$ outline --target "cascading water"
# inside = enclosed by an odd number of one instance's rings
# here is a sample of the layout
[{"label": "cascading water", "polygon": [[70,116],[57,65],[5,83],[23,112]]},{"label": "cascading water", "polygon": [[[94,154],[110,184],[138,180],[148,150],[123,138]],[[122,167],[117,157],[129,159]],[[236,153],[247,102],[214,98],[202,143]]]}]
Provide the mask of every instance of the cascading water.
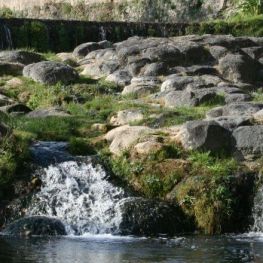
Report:
[{"label": "cascading water", "polygon": [[0,33],[1,40],[0,38],[1,42],[0,42],[1,44],[1,49],[11,49],[13,48],[13,44],[11,32],[9,28],[4,24],[2,24],[0,25],[1,31],[1,35]]},{"label": "cascading water", "polygon": [[100,34],[99,32],[100,36],[100,39],[103,41],[107,39],[107,33],[104,27],[102,26],[100,26]]},{"label": "cascading water", "polygon": [[[66,155],[66,161],[51,164],[46,167],[39,170],[35,173],[40,174],[42,184],[41,191],[33,198],[33,202],[28,209],[28,215],[42,215],[59,218],[65,224],[68,234],[78,235],[89,234],[117,234],[121,219],[120,205],[125,199],[125,195],[123,190],[106,180],[107,175],[100,165],[94,165],[91,159],[87,158],[83,161],[71,160],[67,160],[70,155]],[[46,156],[41,151],[47,152],[46,157],[50,152],[50,146],[54,155],[56,153],[56,160],[64,158],[60,155],[64,147],[63,143],[57,144],[53,142],[49,145],[45,142],[33,148],[33,153],[36,155]]]}]

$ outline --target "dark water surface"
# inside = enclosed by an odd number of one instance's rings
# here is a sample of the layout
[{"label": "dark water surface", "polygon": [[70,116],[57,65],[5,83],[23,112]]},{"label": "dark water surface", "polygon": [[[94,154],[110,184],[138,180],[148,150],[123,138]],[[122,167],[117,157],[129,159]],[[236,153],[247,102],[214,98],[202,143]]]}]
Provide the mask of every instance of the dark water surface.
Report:
[{"label": "dark water surface", "polygon": [[40,263],[107,263],[132,262],[136,263],[153,262],[212,262],[263,262],[263,239],[248,237],[228,237],[224,236],[218,237],[189,237],[170,239],[149,239],[123,238],[113,238],[105,236],[97,237],[73,238],[68,237],[58,238],[42,238],[38,237],[27,239],[4,236],[0,236],[0,263]]}]

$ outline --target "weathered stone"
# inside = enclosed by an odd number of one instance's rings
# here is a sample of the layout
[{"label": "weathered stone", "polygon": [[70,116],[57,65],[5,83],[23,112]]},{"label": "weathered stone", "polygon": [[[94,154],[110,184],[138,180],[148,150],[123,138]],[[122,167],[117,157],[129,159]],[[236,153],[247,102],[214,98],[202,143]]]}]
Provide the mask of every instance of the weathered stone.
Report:
[{"label": "weathered stone", "polygon": [[65,84],[67,84],[78,79],[78,73],[71,67],[62,63],[47,61],[45,62],[41,62],[33,64],[31,64],[25,67],[23,71],[23,75],[26,77],[32,78],[34,81],[46,84],[52,85],[61,82]]},{"label": "weathered stone", "polygon": [[262,156],[263,152],[263,126],[259,125],[257,126],[243,126],[238,128],[234,130],[233,135],[233,136],[235,140],[235,149],[237,157],[237,158],[251,160]]},{"label": "weathered stone", "polygon": [[242,93],[236,93],[232,94],[228,94],[226,97],[225,95],[225,103],[228,104],[238,102],[244,102],[249,101],[253,98],[250,95]]},{"label": "weathered stone", "polygon": [[162,63],[153,63],[146,65],[141,73],[144,76],[159,76],[164,75],[166,74],[168,69],[167,70],[167,65],[165,63],[161,62]]},{"label": "weathered stone", "polygon": [[84,43],[76,47],[73,52],[73,55],[78,58],[82,58],[86,56],[89,53],[95,50],[101,49],[102,48],[98,43],[94,42],[87,42],[89,43]]},{"label": "weathered stone", "polygon": [[183,90],[187,87],[191,87],[192,89],[196,89],[214,87],[219,83],[222,81],[219,77],[211,75],[193,76],[179,76],[175,74],[167,77],[166,81],[164,81],[161,87],[161,91],[168,91]]},{"label": "weathered stone", "polygon": [[211,55],[217,60],[218,60],[223,57],[227,55],[226,54],[230,51],[226,48],[221,46],[210,46],[209,49]]},{"label": "weathered stone", "polygon": [[133,94],[139,96],[145,96],[154,93],[159,90],[160,81],[158,78],[154,77],[136,77],[138,78],[133,78],[130,85],[125,87],[122,92],[122,95],[126,95]]},{"label": "weathered stone", "polygon": [[263,104],[259,103],[241,102],[242,103],[237,103],[229,104],[225,106],[219,107],[217,107],[209,111],[206,115],[209,118],[213,118],[223,116],[251,116],[255,113],[262,109],[263,109]]},{"label": "weathered stone", "polygon": [[42,109],[38,109],[30,112],[27,114],[27,117],[33,118],[37,118],[54,117],[66,117],[71,115],[67,112],[57,107],[53,107],[53,108]]},{"label": "weathered stone", "polygon": [[119,111],[117,114],[117,116],[113,116],[110,121],[110,125],[111,124],[115,126],[118,126],[128,124],[134,122],[143,120],[144,117],[142,111],[140,110],[133,109],[131,110],[127,110]]},{"label": "weathered stone", "polygon": [[26,65],[42,61],[44,58],[39,54],[33,52],[27,51],[15,50],[11,50],[13,51],[1,51],[0,54],[0,62],[6,62],[18,64],[22,64]]},{"label": "weathered stone", "polygon": [[187,89],[183,91],[172,91],[167,93],[164,98],[164,103],[166,107],[178,107],[189,106],[187,107],[193,106],[197,106],[204,103],[208,103],[213,100],[217,97],[217,94],[214,89],[205,89],[195,90]]},{"label": "weathered stone", "polygon": [[222,116],[220,117],[209,119],[216,122],[221,126],[226,129],[232,131],[237,128],[241,126],[247,126],[252,125],[252,118],[248,116]]},{"label": "weathered stone", "polygon": [[30,112],[32,110],[26,106],[27,105],[16,103],[18,104],[13,104],[1,107],[0,106],[0,111],[1,111],[8,114],[25,114]]},{"label": "weathered stone", "polygon": [[54,218],[50,218],[42,216],[35,216],[31,217],[28,217],[20,219],[10,224],[3,232],[6,234],[16,236],[52,236],[65,235],[67,234],[65,228],[65,227],[60,220]]},{"label": "weathered stone", "polygon": [[130,84],[132,77],[130,73],[126,70],[119,70],[109,75],[106,79],[106,80],[114,83],[119,86],[123,87]]},{"label": "weathered stone", "polygon": [[109,148],[112,153],[116,155],[121,155],[122,152],[132,146],[139,138],[152,132],[153,130],[147,127],[143,126],[132,126],[126,125],[114,129],[108,132],[105,137],[106,140],[111,143]]},{"label": "weathered stone", "polygon": [[135,145],[134,148],[135,152],[140,155],[148,155],[153,154],[159,151],[163,148],[163,144],[157,141],[149,140],[151,141],[142,142]]},{"label": "weathered stone", "polygon": [[242,55],[231,54],[227,54],[226,56],[219,60],[219,64],[218,68],[223,77],[228,80],[234,82],[254,82],[257,80],[258,76],[258,72],[260,68],[259,63],[254,60],[248,56]]},{"label": "weathered stone", "polygon": [[164,62],[169,65],[173,65],[174,66],[182,64],[184,57],[178,48],[172,45],[166,44],[165,45],[161,44],[156,47],[149,48],[142,54],[143,58],[147,58],[148,59],[152,62]]},{"label": "weathered stone", "polygon": [[168,203],[151,200],[140,198],[132,198],[124,202],[121,207],[122,215],[122,221],[120,225],[120,233],[124,235],[154,236],[163,235],[173,236],[177,233],[181,233],[190,231],[194,228],[185,217],[179,207],[172,205]]},{"label": "weathered stone", "polygon": [[74,67],[78,65],[76,60],[72,53],[67,53],[63,52],[65,53],[59,53],[55,55],[58,57],[60,61],[73,67]]},{"label": "weathered stone", "polygon": [[14,104],[14,100],[9,98],[9,97],[6,96],[2,94],[0,94],[0,107],[10,105],[10,104]]},{"label": "weathered stone", "polygon": [[188,150],[202,150],[206,151],[217,152],[228,151],[231,146],[231,133],[216,122],[214,121],[190,121],[185,124],[182,129],[181,134],[181,142],[184,148]]},{"label": "weathered stone", "polygon": [[253,114],[253,119],[258,123],[263,124],[263,109],[261,110],[260,110]]}]

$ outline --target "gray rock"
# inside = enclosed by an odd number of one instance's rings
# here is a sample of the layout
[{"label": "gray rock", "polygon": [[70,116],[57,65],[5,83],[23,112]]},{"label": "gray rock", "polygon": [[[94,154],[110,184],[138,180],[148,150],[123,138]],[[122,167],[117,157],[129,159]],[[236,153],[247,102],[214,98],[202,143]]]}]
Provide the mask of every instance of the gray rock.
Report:
[{"label": "gray rock", "polygon": [[161,62],[162,63],[152,63],[145,66],[142,73],[143,76],[159,76],[164,75],[166,74],[168,69],[167,70],[167,65],[165,63]]},{"label": "gray rock", "polygon": [[184,148],[188,150],[199,150],[215,152],[229,151],[231,147],[232,138],[231,137],[231,133],[216,122],[214,121],[191,121],[186,123],[183,127],[181,134],[181,141]]},{"label": "gray rock", "polygon": [[205,64],[209,64],[214,62],[214,59],[210,53],[209,50],[199,44],[191,42],[192,41],[183,41],[185,42],[177,43],[176,45],[177,47],[181,52],[183,56],[183,63],[180,64],[182,65],[186,65]]},{"label": "gray rock", "polygon": [[126,65],[126,69],[130,72],[132,76],[137,76],[140,72],[141,70],[145,65],[150,63],[150,60],[145,58],[137,58],[130,61],[129,60],[127,67]]},{"label": "gray rock", "polygon": [[195,66],[185,67],[175,67],[170,70],[170,72],[177,74],[182,74],[190,76],[199,75],[216,75],[218,74],[217,70],[213,67],[208,65],[193,65]]},{"label": "gray rock", "polygon": [[20,219],[12,223],[4,229],[3,233],[6,234],[16,236],[52,236],[65,235],[67,234],[65,228],[65,227],[60,220],[54,218],[50,218],[42,216],[34,216],[32,217],[28,217]]},{"label": "gray rock", "polygon": [[191,87],[193,89],[200,89],[205,88],[214,87],[222,81],[219,77],[211,75],[193,76],[181,76],[174,74],[176,75],[171,75],[166,78],[161,87],[161,91],[168,91],[183,90],[187,88],[187,87]]},{"label": "gray rock", "polygon": [[230,51],[226,48],[221,46],[210,46],[209,49],[211,55],[217,60],[218,60],[223,57],[227,55],[226,54]]},{"label": "gray rock", "polygon": [[164,235],[173,236],[178,233],[193,231],[194,225],[189,222],[178,206],[173,205],[168,203],[140,198],[131,198],[125,202],[121,205],[122,217],[122,221],[120,225],[120,234],[125,235],[150,236],[155,236]]},{"label": "gray rock", "polygon": [[188,106],[186,107],[193,106],[197,106],[204,103],[208,103],[213,100],[217,97],[217,94],[214,89],[205,89],[195,90],[187,89],[183,91],[175,91],[169,92],[166,94],[164,98],[164,102],[166,107],[179,107]]},{"label": "gray rock", "polygon": [[125,125],[114,129],[110,131],[105,135],[105,139],[109,142],[110,142],[110,146],[109,148],[111,152],[112,153],[116,155],[121,155],[123,151],[128,149],[130,147],[136,142],[138,141],[138,139],[153,132],[153,130],[147,127],[143,126],[133,126]]},{"label": "gray rock", "polygon": [[223,116],[219,117],[211,119],[211,120],[216,122],[221,126],[226,129],[232,131],[237,128],[241,126],[247,126],[252,125],[252,118],[247,116]]},{"label": "gray rock", "polygon": [[10,105],[15,103],[13,99],[11,99],[8,97],[2,94],[0,94],[0,107]]},{"label": "gray rock", "polygon": [[98,43],[94,42],[87,42],[89,43],[84,43],[76,47],[73,52],[73,55],[78,58],[82,58],[86,56],[89,53],[95,50],[101,49],[101,47]]},{"label": "gray rock", "polygon": [[225,96],[225,100],[226,104],[229,104],[237,102],[244,102],[249,101],[253,98],[250,95],[242,93],[235,93],[233,94],[227,94],[229,95]]},{"label": "gray rock", "polygon": [[116,116],[113,116],[110,120],[110,124],[116,126],[118,126],[128,124],[134,122],[143,120],[144,116],[141,110],[133,109],[129,110],[127,110],[119,111]]},{"label": "gray rock", "polygon": [[145,96],[156,92],[160,89],[159,84],[160,86],[160,81],[158,78],[154,77],[136,77],[138,78],[133,78],[130,85],[126,86],[125,87],[122,92],[122,95],[126,95],[133,94],[139,96]]},{"label": "gray rock", "polygon": [[263,47],[261,46],[258,46],[254,47],[242,48],[242,51],[246,53],[248,55],[253,59],[256,59],[257,60],[263,57]]},{"label": "gray rock", "polygon": [[40,109],[35,110],[28,113],[26,116],[32,118],[37,118],[54,117],[67,117],[71,115],[67,112],[59,108],[55,107],[54,108]]},{"label": "gray rock", "polygon": [[258,74],[260,67],[258,62],[252,59],[248,56],[242,55],[229,54],[219,60],[219,63],[218,67],[219,71],[225,79],[226,79],[233,82],[255,82],[258,78]]},{"label": "gray rock", "polygon": [[62,84],[67,84],[74,81],[78,79],[78,74],[76,70],[75,70],[71,67],[62,63],[53,62],[49,61],[44,61],[46,62],[41,62],[33,64],[31,64],[25,67],[23,71],[23,75],[26,77],[31,78],[35,81],[38,82],[45,84],[53,85],[59,82],[64,83]]},{"label": "gray rock", "polygon": [[15,50],[11,50],[13,51],[1,51],[0,54],[0,62],[5,62],[22,64],[26,65],[39,62],[44,60],[44,58],[39,54],[33,52],[27,51]]},{"label": "gray rock", "polygon": [[118,70],[108,76],[106,79],[108,81],[112,82],[121,87],[123,87],[130,84],[132,77],[130,73],[126,70]]},{"label": "gray rock", "polygon": [[251,116],[258,111],[262,109],[263,109],[263,104],[258,103],[242,102],[241,103],[237,103],[229,104],[225,106],[215,108],[211,110],[206,114],[208,118],[213,118],[223,116]]},{"label": "gray rock", "polygon": [[182,64],[184,60],[184,57],[178,48],[172,45],[167,44],[163,45],[162,44],[158,46],[146,49],[142,55],[143,57],[148,59],[152,62],[164,62],[169,65],[174,66]]},{"label": "gray rock", "polygon": [[233,135],[233,136],[235,140],[235,148],[236,154],[239,159],[253,160],[254,159],[262,156],[263,152],[263,126],[259,125],[257,126],[243,126],[238,128],[234,130]]},{"label": "gray rock", "polygon": [[26,106],[27,105],[16,103],[18,104],[13,104],[5,106],[0,107],[0,111],[8,114],[12,114],[14,115],[21,114],[25,114],[30,112],[32,110]]}]

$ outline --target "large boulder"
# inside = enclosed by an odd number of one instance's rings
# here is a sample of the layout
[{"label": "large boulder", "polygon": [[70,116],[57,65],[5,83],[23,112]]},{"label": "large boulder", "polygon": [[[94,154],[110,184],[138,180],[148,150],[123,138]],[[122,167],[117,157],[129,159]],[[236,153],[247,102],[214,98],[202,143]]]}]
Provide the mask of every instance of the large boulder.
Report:
[{"label": "large boulder", "polygon": [[191,76],[182,76],[175,74],[167,77],[165,81],[163,83],[161,87],[161,91],[168,91],[183,90],[187,88],[188,87],[192,89],[209,88],[217,86],[222,80],[219,77],[211,75]]},{"label": "large boulder", "polygon": [[76,70],[75,70],[71,67],[62,63],[47,61],[43,62],[41,62],[29,65],[24,68],[23,73],[24,77],[32,78],[34,81],[39,82],[44,84],[53,85],[59,82],[66,84],[67,84],[78,79],[78,74]]},{"label": "large boulder", "polygon": [[225,106],[219,107],[214,108],[208,112],[206,113],[207,118],[214,118],[222,116],[251,116],[255,113],[262,109],[263,109],[263,104],[261,103],[242,102],[240,103],[235,103],[229,104]]},{"label": "large boulder", "polygon": [[101,49],[110,48],[112,46],[111,42],[107,41],[102,41],[100,42],[92,42],[84,43],[76,47],[73,52],[73,55],[78,58],[82,58],[89,54],[90,52]]},{"label": "large boulder", "polygon": [[164,98],[164,103],[166,107],[185,107],[196,106],[200,105],[204,103],[209,103],[216,99],[218,95],[214,89],[210,89],[209,88],[205,89],[195,90],[187,89],[183,91],[172,91],[167,93]]},{"label": "large boulder", "polygon": [[263,126],[261,125],[257,125],[255,126],[243,126],[238,128],[234,130],[233,135],[233,137],[235,141],[235,148],[236,154],[239,159],[243,159],[252,160],[256,158],[261,157],[263,153]]},{"label": "large boulder", "polygon": [[35,216],[33,217],[28,217],[20,219],[12,223],[4,229],[3,233],[5,234],[17,236],[48,236],[67,235],[65,227],[60,220],[54,218],[50,218],[42,216]]},{"label": "large boulder", "polygon": [[114,129],[110,131],[105,135],[105,139],[109,142],[110,142],[110,146],[109,148],[111,152],[112,153],[116,155],[121,155],[123,151],[127,150],[131,146],[138,141],[138,139],[144,136],[153,132],[153,130],[147,127],[143,126],[133,126],[125,125]]},{"label": "large boulder", "polygon": [[157,92],[159,89],[160,84],[160,80],[158,78],[148,76],[150,77],[141,77],[133,78],[130,85],[126,86],[125,87],[122,92],[122,95],[127,95],[132,94],[138,96],[144,96]]},{"label": "large boulder", "polygon": [[123,87],[130,84],[131,82],[132,77],[130,73],[126,70],[118,70],[108,76],[106,79],[106,81],[112,82],[121,87]]},{"label": "large boulder", "polygon": [[120,225],[120,234],[125,235],[150,236],[159,236],[161,235],[174,236],[175,234],[189,232],[194,230],[194,224],[189,222],[186,218],[182,212],[179,207],[168,203],[151,200],[140,198],[130,198],[121,205],[122,217],[122,221]]},{"label": "large boulder", "polygon": [[255,82],[259,77],[259,72],[260,66],[258,62],[247,55],[233,54],[227,54],[227,55],[219,60],[219,64],[218,68],[223,77],[228,80],[234,82]]},{"label": "large boulder", "polygon": [[180,139],[182,144],[185,149],[190,150],[199,150],[215,152],[229,151],[231,148],[232,137],[230,132],[215,121],[208,121],[204,120],[202,121],[190,121],[186,123],[183,127],[181,131]]},{"label": "large boulder", "polygon": [[113,116],[110,121],[111,124],[115,126],[118,126],[128,124],[132,122],[140,121],[143,120],[144,116],[141,110],[131,109],[132,110],[127,110],[119,111],[116,116]]},{"label": "large boulder", "polygon": [[5,62],[22,64],[26,65],[38,62],[45,60],[44,59],[41,55],[34,52],[17,50],[13,50],[11,51],[1,51],[0,54],[0,62]]}]

